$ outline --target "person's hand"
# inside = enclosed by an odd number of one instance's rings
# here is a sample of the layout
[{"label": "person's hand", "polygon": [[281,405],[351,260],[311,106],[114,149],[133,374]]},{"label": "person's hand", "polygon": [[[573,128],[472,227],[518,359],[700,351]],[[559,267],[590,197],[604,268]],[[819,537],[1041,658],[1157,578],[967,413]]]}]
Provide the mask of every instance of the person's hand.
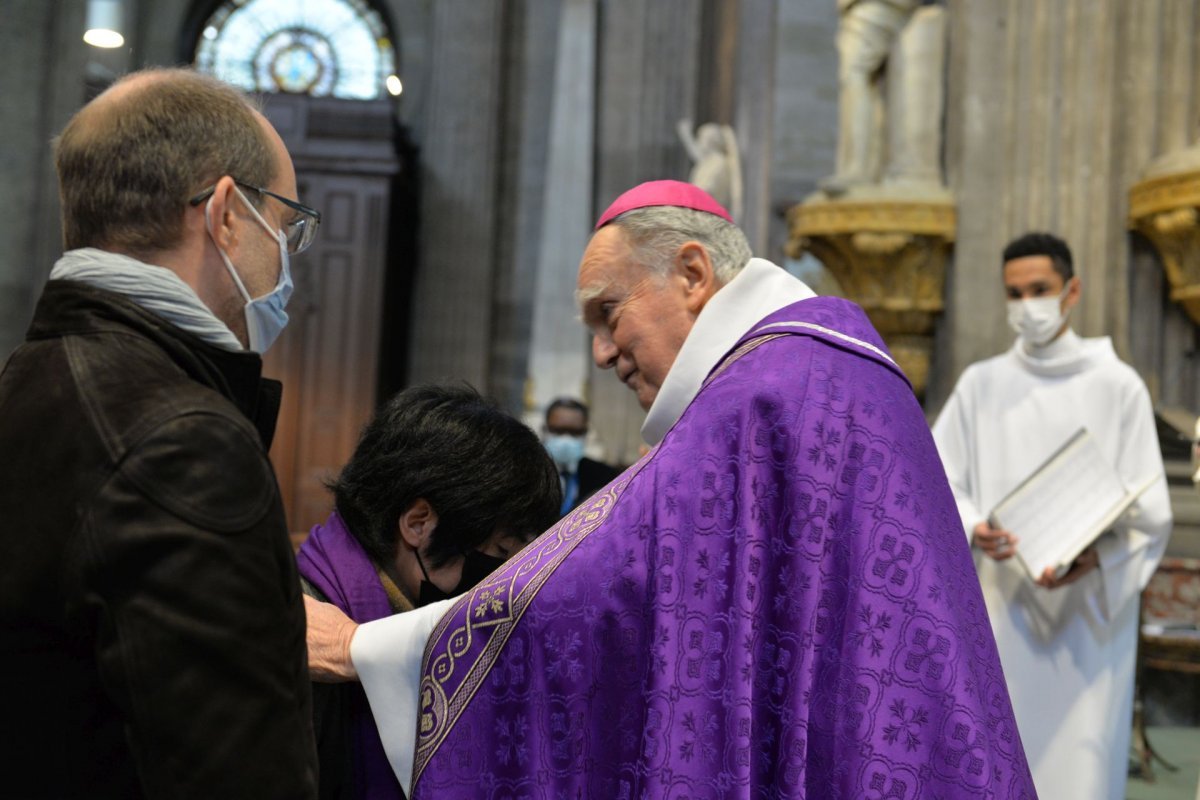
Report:
[{"label": "person's hand", "polygon": [[358,676],[350,657],[350,644],[358,625],[334,605],[320,602],[305,594],[304,599],[307,618],[307,643],[310,680],[325,683],[337,683],[357,680]]},{"label": "person's hand", "polygon": [[1047,567],[1036,583],[1046,589],[1055,589],[1075,582],[1099,566],[1098,553],[1094,547],[1086,550],[1072,562],[1069,570],[1060,578],[1055,578],[1055,571],[1053,567]]},{"label": "person's hand", "polygon": [[997,561],[1002,561],[1012,557],[1015,553],[1019,538],[1008,531],[991,527],[988,522],[984,521],[976,525],[972,534],[972,544],[980,549],[988,556]]}]

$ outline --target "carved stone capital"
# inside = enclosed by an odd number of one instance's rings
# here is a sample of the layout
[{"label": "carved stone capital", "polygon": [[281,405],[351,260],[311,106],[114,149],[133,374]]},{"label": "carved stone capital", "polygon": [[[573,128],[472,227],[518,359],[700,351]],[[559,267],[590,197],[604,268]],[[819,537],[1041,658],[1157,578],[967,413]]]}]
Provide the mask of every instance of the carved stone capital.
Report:
[{"label": "carved stone capital", "polygon": [[789,256],[798,257],[806,250],[823,262],[840,284],[847,298],[862,306],[887,343],[892,354],[911,381],[918,396],[923,393],[929,373],[936,316],[944,310],[944,282],[946,259],[955,234],[956,214],[951,196],[947,194],[909,199],[886,195],[830,199],[819,193],[789,211]]},{"label": "carved stone capital", "polygon": [[1200,324],[1200,163],[1184,164],[1175,159],[1182,171],[1154,175],[1134,185],[1130,191],[1129,227],[1145,235],[1160,253],[1170,290],[1170,299],[1180,304],[1193,321]]}]

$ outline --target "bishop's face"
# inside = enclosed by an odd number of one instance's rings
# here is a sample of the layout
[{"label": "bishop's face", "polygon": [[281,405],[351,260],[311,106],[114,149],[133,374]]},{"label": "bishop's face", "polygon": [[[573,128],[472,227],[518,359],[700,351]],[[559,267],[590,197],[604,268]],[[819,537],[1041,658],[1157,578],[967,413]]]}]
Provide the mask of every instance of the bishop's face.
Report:
[{"label": "bishop's face", "polygon": [[619,379],[635,393],[643,409],[650,408],[693,324],[695,315],[689,308],[686,287],[674,273],[663,276],[652,273],[636,261],[625,232],[616,225],[607,225],[594,235],[585,252],[578,273],[577,290],[582,316],[593,337],[592,347],[594,362],[602,369],[614,369]]}]

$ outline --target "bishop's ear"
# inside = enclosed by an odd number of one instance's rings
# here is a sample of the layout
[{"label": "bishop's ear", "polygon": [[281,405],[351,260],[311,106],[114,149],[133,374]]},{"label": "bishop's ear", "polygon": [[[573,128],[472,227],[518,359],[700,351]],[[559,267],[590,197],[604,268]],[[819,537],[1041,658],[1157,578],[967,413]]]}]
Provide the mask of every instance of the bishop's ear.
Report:
[{"label": "bishop's ear", "polygon": [[680,247],[676,255],[676,268],[683,283],[688,310],[697,315],[717,289],[713,265],[707,249],[697,241],[688,241]]},{"label": "bishop's ear", "polygon": [[398,528],[401,539],[412,548],[421,549],[428,541],[437,523],[438,517],[435,510],[428,501],[423,498],[418,498],[409,505],[401,514],[398,521]]}]

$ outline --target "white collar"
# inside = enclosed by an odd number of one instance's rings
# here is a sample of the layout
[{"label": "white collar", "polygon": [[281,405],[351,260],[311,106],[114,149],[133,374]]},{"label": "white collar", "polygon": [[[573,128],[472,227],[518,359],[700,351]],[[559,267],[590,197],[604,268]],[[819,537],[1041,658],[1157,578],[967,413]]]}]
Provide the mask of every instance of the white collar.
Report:
[{"label": "white collar", "polygon": [[1017,344],[1029,358],[1038,361],[1047,362],[1078,355],[1082,348],[1082,339],[1069,326],[1061,335],[1043,345],[1037,345],[1018,338]]},{"label": "white collar", "polygon": [[1094,364],[1109,360],[1117,360],[1116,354],[1109,337],[1083,338],[1069,328],[1062,335],[1046,345],[1029,347],[1018,337],[1010,352],[1020,365],[1034,374],[1051,377],[1060,377],[1076,373]]},{"label": "white collar", "polygon": [[716,292],[701,311],[665,378],[641,428],[643,438],[651,445],[657,444],[680,417],[699,391],[705,379],[719,361],[753,325],[773,313],[796,302],[817,296],[807,285],[770,261],[753,257],[730,282]]}]

